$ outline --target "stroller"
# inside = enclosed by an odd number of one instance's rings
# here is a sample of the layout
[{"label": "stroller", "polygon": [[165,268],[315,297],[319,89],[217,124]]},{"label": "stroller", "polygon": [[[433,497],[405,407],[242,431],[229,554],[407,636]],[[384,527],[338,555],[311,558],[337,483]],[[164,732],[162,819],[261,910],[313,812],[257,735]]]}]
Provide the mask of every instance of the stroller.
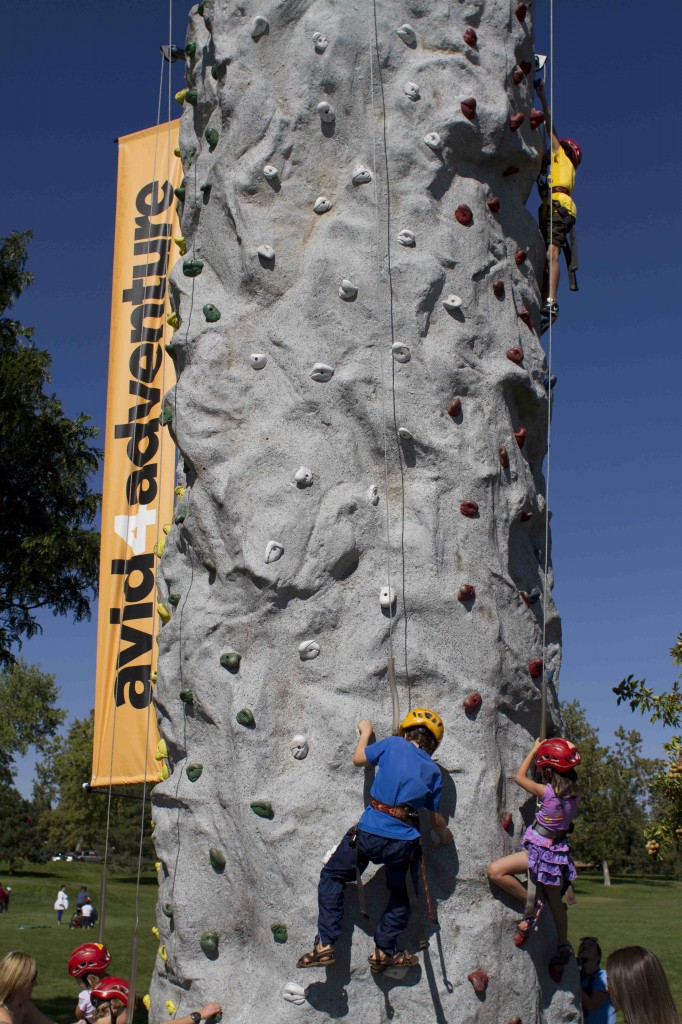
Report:
[{"label": "stroller", "polygon": [[93,907],[90,915],[88,916],[82,914],[82,907],[76,910],[71,919],[69,927],[72,928],[92,928],[96,922],[98,917],[97,910]]}]

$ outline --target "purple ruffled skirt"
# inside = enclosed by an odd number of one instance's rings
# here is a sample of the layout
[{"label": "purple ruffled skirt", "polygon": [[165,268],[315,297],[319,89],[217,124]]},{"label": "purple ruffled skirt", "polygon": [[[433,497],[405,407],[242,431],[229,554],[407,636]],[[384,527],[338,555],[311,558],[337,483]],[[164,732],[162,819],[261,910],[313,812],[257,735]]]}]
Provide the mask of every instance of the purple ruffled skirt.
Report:
[{"label": "purple ruffled skirt", "polygon": [[534,883],[552,886],[559,886],[563,892],[576,877],[576,870],[571,858],[569,845],[564,841],[553,843],[551,839],[538,835],[530,825],[524,834],[521,845],[528,853],[528,866],[531,879]]}]

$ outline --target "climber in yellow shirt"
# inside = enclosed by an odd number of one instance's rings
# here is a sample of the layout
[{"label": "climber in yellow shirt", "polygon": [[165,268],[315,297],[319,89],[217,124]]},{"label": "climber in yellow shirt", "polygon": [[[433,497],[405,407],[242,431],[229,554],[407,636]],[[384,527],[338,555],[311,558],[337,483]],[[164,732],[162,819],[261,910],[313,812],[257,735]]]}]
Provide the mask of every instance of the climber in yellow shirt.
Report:
[{"label": "climber in yellow shirt", "polygon": [[[541,335],[545,332],[558,316],[557,294],[560,275],[560,252],[564,250],[570,268],[577,267],[577,258],[571,264],[571,254],[568,240],[576,219],[576,206],[572,198],[576,170],[582,159],[581,149],[576,142],[568,138],[560,139],[556,133],[547,101],[543,81],[536,81],[536,90],[541,102],[546,124],[551,140],[551,166],[548,160],[547,186],[539,213],[540,226],[547,248],[547,260],[542,284]],[[571,290],[577,290],[574,274],[571,274]]]}]

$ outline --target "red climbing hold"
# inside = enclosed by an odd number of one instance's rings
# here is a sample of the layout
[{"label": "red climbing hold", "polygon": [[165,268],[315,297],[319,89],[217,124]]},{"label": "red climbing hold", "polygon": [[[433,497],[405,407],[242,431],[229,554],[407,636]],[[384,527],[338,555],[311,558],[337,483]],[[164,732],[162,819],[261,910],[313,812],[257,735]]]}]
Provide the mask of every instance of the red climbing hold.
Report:
[{"label": "red climbing hold", "polygon": [[516,1017],[507,1022],[507,1024],[522,1024],[522,1020],[520,1017]]},{"label": "red climbing hold", "polygon": [[513,814],[509,811],[505,811],[501,816],[500,822],[503,828],[508,834],[511,833],[513,825]]},{"label": "red climbing hold", "polygon": [[512,165],[506,168],[502,175],[504,177],[508,177],[519,173],[520,168]]},{"label": "red climbing hold", "polygon": [[528,75],[533,67],[533,64],[529,61],[521,61],[519,65],[524,75]]},{"label": "red climbing hold", "polygon": [[468,46],[474,47],[477,43],[477,34],[473,28],[468,27],[463,35],[463,39]]},{"label": "red climbing hold", "polygon": [[498,446],[498,455],[500,463],[503,469],[509,469],[509,457],[507,449],[503,443]]},{"label": "red climbing hold", "polygon": [[477,102],[475,98],[469,98],[462,101],[460,105],[463,114],[469,121],[473,120],[476,114]]},{"label": "red climbing hold", "polygon": [[515,254],[514,259],[517,266],[521,266],[526,262],[527,258],[527,252],[523,249],[519,249]]},{"label": "red climbing hold", "polygon": [[455,219],[461,224],[467,226],[471,224],[473,220],[473,215],[470,207],[465,204],[460,204],[455,211]]},{"label": "red climbing hold", "polygon": [[521,2],[516,6],[515,12],[517,19],[521,22],[525,21],[526,16],[527,12],[527,5],[525,2]]},{"label": "red climbing hold", "polygon": [[499,212],[501,203],[499,197],[493,196],[487,201],[487,205],[490,211],[494,213]]},{"label": "red climbing hold", "polygon": [[514,83],[518,85],[523,81],[524,75],[523,71],[519,68],[518,68],[513,71],[512,76]]},{"label": "red climbing hold", "polygon": [[478,513],[478,504],[472,500],[466,500],[460,503],[460,510],[461,514],[467,517],[475,517]]},{"label": "red climbing hold", "polygon": [[532,659],[528,664],[528,669],[530,676],[534,679],[538,679],[542,675],[543,667],[543,663],[542,659]]},{"label": "red climbing hold", "polygon": [[510,125],[513,132],[517,131],[525,121],[525,115],[521,112],[520,112],[513,115],[510,119]]},{"label": "red climbing hold", "polygon": [[[457,591],[457,599],[462,602],[474,600],[476,595],[475,587],[470,584],[462,584]],[[480,704],[480,697],[479,702]]]},{"label": "red climbing hold", "polygon": [[531,511],[523,511],[520,516],[520,522],[524,523],[530,521],[533,517],[534,513]]},{"label": "red climbing hold", "polygon": [[518,316],[527,327],[532,330],[532,322],[530,314],[526,307],[522,306],[518,311]]},{"label": "red climbing hold", "polygon": [[482,702],[482,698],[479,692],[474,692],[466,697],[463,703],[463,707],[468,714],[474,714],[480,709]]},{"label": "red climbing hold", "polygon": [[449,415],[453,418],[460,416],[462,412],[462,406],[461,399],[457,397],[458,398],[453,398],[449,405],[447,410]]},{"label": "red climbing hold", "polygon": [[518,593],[522,600],[523,600],[527,607],[530,607],[530,602],[528,592],[519,589]]},{"label": "red climbing hold", "polygon": [[467,978],[472,984],[476,992],[480,994],[486,991],[489,980],[488,974],[480,970],[476,970],[468,975]]},{"label": "red climbing hold", "polygon": [[514,347],[507,350],[506,355],[509,360],[518,365],[522,364],[523,358],[523,352],[521,348],[517,347]]},{"label": "red climbing hold", "polygon": [[545,116],[542,110],[536,108],[532,108],[530,112],[529,119],[531,128],[536,129],[545,122]]},{"label": "red climbing hold", "polygon": [[505,285],[503,280],[498,280],[493,282],[492,289],[495,296],[499,299],[503,299],[505,296]]},{"label": "red climbing hold", "polygon": [[522,427],[513,433],[519,447],[519,448],[523,448],[525,444],[527,432],[526,427]]}]

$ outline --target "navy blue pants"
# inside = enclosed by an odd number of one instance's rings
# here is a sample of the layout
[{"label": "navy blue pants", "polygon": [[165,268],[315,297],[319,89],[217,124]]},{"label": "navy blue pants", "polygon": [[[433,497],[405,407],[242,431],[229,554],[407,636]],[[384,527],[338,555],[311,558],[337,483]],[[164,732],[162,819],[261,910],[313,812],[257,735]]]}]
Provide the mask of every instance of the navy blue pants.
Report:
[{"label": "navy blue pants", "polygon": [[[388,902],[374,934],[376,946],[389,955],[396,953],[398,936],[404,929],[410,916],[410,906],[407,888],[407,873],[410,869],[416,892],[418,883],[418,840],[396,840],[357,830],[357,863],[362,873],[370,862],[385,865],[385,879],[389,894]],[[354,830],[349,830],[322,870],[318,887],[318,935],[323,944],[333,944],[338,940],[342,927],[344,892],[347,882],[355,880],[356,850],[352,844]]]}]

